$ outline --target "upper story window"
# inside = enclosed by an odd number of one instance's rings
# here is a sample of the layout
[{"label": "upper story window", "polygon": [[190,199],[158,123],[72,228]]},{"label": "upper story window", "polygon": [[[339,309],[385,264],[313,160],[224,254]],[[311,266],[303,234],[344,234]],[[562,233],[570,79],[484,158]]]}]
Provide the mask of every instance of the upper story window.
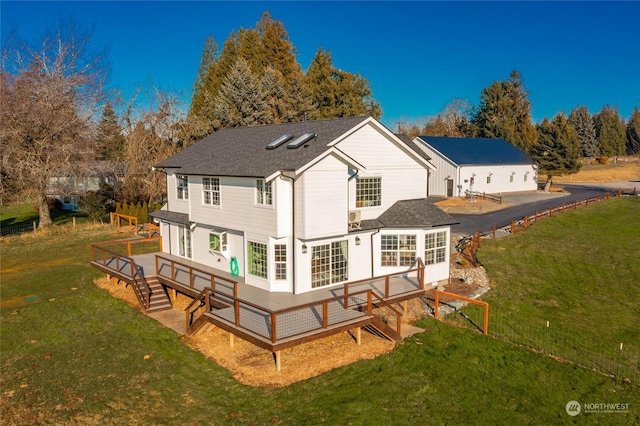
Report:
[{"label": "upper story window", "polygon": [[445,262],[446,258],[447,234],[446,230],[440,232],[425,234],[425,258],[424,262],[426,265]]},{"label": "upper story window", "polygon": [[256,182],[256,204],[265,205],[272,205],[272,186],[270,182],[266,182],[264,179],[257,179]]},{"label": "upper story window", "polygon": [[177,198],[179,199],[183,199],[185,200],[189,198],[188,195],[188,177],[185,175],[176,175],[177,183]]},{"label": "upper story window", "polygon": [[203,200],[204,204],[215,205],[220,205],[220,182],[219,178],[203,177]]},{"label": "upper story window", "polygon": [[364,207],[381,206],[381,177],[370,177],[368,178],[358,178],[356,181],[356,207]]}]

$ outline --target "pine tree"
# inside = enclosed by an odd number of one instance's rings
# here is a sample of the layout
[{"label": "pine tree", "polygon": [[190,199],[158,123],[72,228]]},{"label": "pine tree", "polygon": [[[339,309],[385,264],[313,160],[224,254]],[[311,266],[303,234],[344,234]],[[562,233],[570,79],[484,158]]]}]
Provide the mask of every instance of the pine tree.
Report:
[{"label": "pine tree", "polygon": [[574,129],[565,117],[563,113],[559,113],[551,122],[546,117],[537,129],[538,135],[538,142],[531,147],[531,155],[535,159],[539,166],[540,173],[546,173],[549,179],[553,176],[574,173],[578,171],[580,167],[579,159],[580,155],[579,139]]},{"label": "pine tree", "polygon": [[189,113],[191,115],[199,116],[205,108],[205,87],[206,79],[210,69],[216,62],[219,52],[217,41],[212,36],[208,36],[205,43],[196,80],[194,84],[193,91],[192,101]]},{"label": "pine tree", "polygon": [[477,132],[479,137],[501,138],[522,149],[528,151],[535,142],[537,137],[536,130],[532,123],[530,110],[532,106],[528,100],[529,93],[524,89],[524,84],[518,71],[514,70],[507,81],[497,81],[482,91],[479,107],[473,119],[473,123],[477,128]]},{"label": "pine tree", "polygon": [[637,106],[634,109],[627,125],[626,133],[627,135],[627,155],[633,155],[640,154],[640,112]]},{"label": "pine tree", "polygon": [[307,71],[305,78],[305,83],[310,91],[315,109],[310,116],[315,119],[320,119],[355,116],[368,114],[379,119],[382,113],[379,104],[373,99],[371,90],[368,81],[358,74],[353,74],[337,69],[333,66],[330,52],[319,49]]},{"label": "pine tree", "polygon": [[103,109],[103,113],[97,129],[97,143],[101,150],[101,160],[121,161],[124,156],[126,141],[124,136],[112,103],[107,101]]},{"label": "pine tree", "polygon": [[214,112],[214,124],[216,128],[236,127],[270,123],[272,118],[268,103],[259,78],[252,72],[247,62],[243,58],[239,58],[222,84],[219,94],[215,99]]},{"label": "pine tree", "polygon": [[619,115],[617,107],[613,108],[605,105],[600,112],[594,116],[594,121],[596,133],[596,139],[598,147],[598,154],[610,157],[624,154],[626,150],[626,141],[625,128]]},{"label": "pine tree", "polygon": [[591,115],[586,107],[581,106],[571,111],[569,118],[569,122],[575,130],[580,142],[581,155],[584,157],[592,157],[596,155],[597,146],[596,141],[595,126]]}]

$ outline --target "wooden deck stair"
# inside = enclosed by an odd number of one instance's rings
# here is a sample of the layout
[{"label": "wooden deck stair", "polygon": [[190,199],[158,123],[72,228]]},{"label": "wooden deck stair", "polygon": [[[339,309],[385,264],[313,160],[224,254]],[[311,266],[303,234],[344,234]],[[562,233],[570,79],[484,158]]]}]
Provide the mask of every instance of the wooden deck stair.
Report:
[{"label": "wooden deck stair", "polygon": [[396,330],[388,325],[378,317],[374,316],[371,320],[370,324],[364,328],[376,335],[387,339],[392,341],[399,342],[404,340],[402,336],[398,334]]},{"label": "wooden deck stair", "polygon": [[[168,296],[166,291],[160,282],[155,278],[151,278],[146,280],[150,290],[150,299],[149,308],[144,311],[148,313],[162,311],[172,309],[172,304]],[[137,285],[135,282],[133,285]]]}]

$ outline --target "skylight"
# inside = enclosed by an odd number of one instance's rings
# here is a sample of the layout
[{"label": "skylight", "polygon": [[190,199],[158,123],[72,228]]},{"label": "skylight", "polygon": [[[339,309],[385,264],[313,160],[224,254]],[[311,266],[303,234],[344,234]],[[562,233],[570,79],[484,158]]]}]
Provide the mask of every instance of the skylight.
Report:
[{"label": "skylight", "polygon": [[274,149],[291,139],[294,136],[291,134],[284,134],[267,145],[266,149]]},{"label": "skylight", "polygon": [[310,132],[304,134],[288,144],[286,148],[293,149],[297,148],[313,138],[316,137],[316,133]]}]

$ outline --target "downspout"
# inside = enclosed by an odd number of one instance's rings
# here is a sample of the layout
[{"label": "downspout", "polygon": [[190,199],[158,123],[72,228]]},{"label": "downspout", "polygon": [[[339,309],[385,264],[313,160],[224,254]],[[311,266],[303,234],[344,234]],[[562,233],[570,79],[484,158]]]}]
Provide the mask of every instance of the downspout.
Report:
[{"label": "downspout", "polygon": [[292,242],[291,246],[292,272],[292,290],[293,294],[296,294],[296,275],[297,271],[296,264],[296,247],[295,243],[296,239],[295,224],[296,217],[295,216],[295,180],[293,176],[288,176],[283,172],[281,172],[281,177],[291,179],[292,187],[292,197],[291,195],[292,205],[291,209],[292,217],[291,229],[292,235],[291,242]]}]

